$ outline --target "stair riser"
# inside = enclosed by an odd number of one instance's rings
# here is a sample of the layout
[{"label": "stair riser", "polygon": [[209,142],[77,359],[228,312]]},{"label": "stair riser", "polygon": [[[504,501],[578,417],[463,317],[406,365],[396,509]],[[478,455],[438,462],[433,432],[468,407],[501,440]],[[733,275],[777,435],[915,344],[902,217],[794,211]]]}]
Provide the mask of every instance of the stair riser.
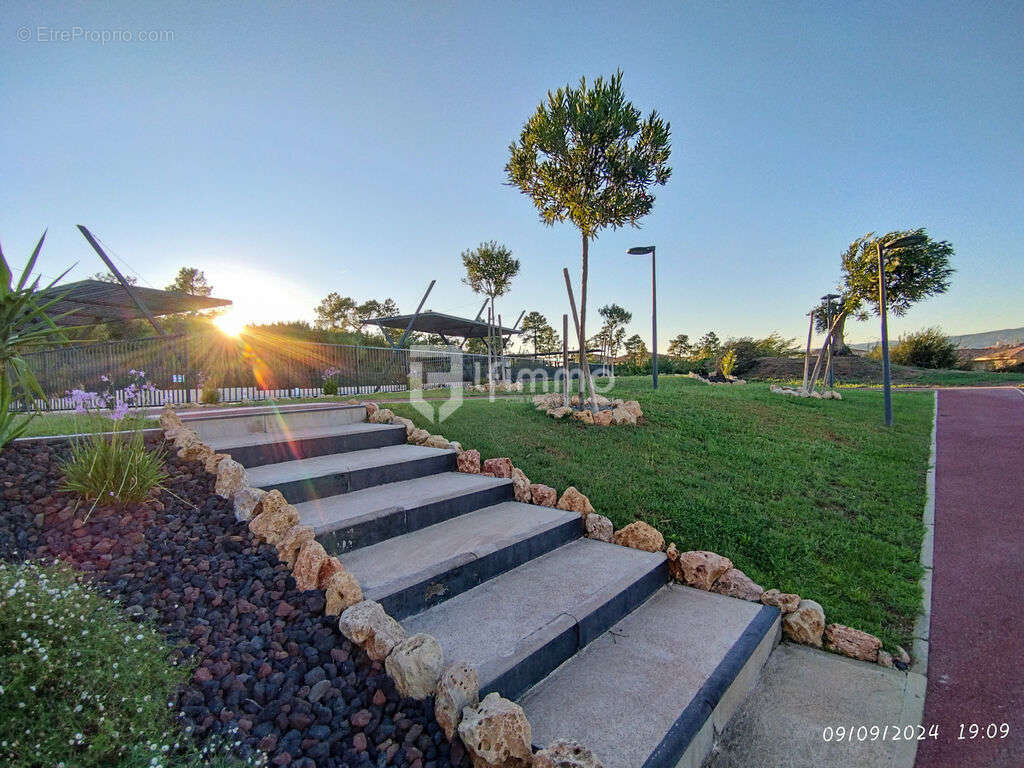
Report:
[{"label": "stair riser", "polygon": [[442,574],[425,580],[388,595],[371,595],[366,598],[378,601],[390,615],[400,620],[440,603],[580,537],[583,532],[582,519],[571,519],[562,524],[497,551],[456,566]]},{"label": "stair riser", "polygon": [[645,601],[669,581],[668,563],[664,561],[611,598],[578,619],[578,624],[568,628],[540,647],[522,658],[512,667],[491,681],[481,680],[481,698],[491,692],[498,692],[504,697],[515,700],[571,657],[592,640],[604,632]]},{"label": "stair riser", "polygon": [[400,535],[418,530],[474,511],[481,508],[513,499],[513,485],[505,484],[422,505],[411,509],[393,509],[357,524],[319,533],[316,538],[330,554],[338,555],[363,547],[372,545]]},{"label": "stair riser", "polygon": [[183,420],[186,425],[197,432],[204,441],[217,440],[234,436],[245,436],[262,433],[285,431],[335,425],[345,425],[366,421],[366,409],[360,406],[297,411],[246,413],[240,408],[238,415],[202,417],[186,416]]},{"label": "stair riser", "polygon": [[392,429],[383,429],[347,435],[336,435],[305,439],[223,449],[222,452],[229,454],[246,468],[293,460],[403,444],[407,441],[404,427]]},{"label": "stair riser", "polygon": [[445,453],[388,465],[370,467],[288,482],[263,486],[264,490],[279,490],[290,503],[295,504],[311,500],[350,492],[376,486],[455,470],[456,458],[455,453]]}]

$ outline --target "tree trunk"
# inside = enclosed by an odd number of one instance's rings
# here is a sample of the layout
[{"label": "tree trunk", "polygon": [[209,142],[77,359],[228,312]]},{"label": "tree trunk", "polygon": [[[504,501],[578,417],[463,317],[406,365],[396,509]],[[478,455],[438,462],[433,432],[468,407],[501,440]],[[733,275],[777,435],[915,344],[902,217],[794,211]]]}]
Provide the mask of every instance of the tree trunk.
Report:
[{"label": "tree trunk", "polygon": [[839,317],[840,318],[835,328],[833,336],[834,342],[834,353],[836,356],[841,355],[847,355],[851,353],[844,340],[844,333],[845,321],[847,318],[847,314],[841,311]]},{"label": "tree trunk", "polygon": [[[586,348],[586,314],[589,256],[589,241],[585,233],[582,237],[582,272],[579,317],[580,361],[583,368],[586,389],[589,390],[592,410],[596,412],[597,408],[593,399],[595,395]],[[584,400],[588,399],[584,395]]]},{"label": "tree trunk", "polygon": [[819,351],[813,371],[808,385],[805,387],[805,391],[809,392],[814,390],[821,367],[824,354],[832,339],[837,325],[845,318],[845,313],[840,312],[834,320],[832,326],[828,328],[828,331]]}]

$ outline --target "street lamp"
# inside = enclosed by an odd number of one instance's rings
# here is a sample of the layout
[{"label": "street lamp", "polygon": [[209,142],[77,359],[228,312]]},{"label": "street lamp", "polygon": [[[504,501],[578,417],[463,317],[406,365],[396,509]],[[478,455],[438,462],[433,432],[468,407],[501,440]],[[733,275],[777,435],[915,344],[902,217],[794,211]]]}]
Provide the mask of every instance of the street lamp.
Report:
[{"label": "street lamp", "polygon": [[627,250],[628,255],[651,255],[652,275],[652,366],[653,388],[657,390],[658,384],[657,329],[656,304],[656,281],[655,258],[655,246],[634,247]]},{"label": "street lamp", "polygon": [[[841,297],[836,294],[829,293],[821,297],[821,301],[825,302],[826,312],[826,332],[831,331],[832,321],[833,301]],[[828,386],[831,390],[834,386],[834,376],[833,361],[835,350],[834,337],[829,337],[828,372]]]},{"label": "street lamp", "polygon": [[884,412],[886,426],[892,426],[893,422],[891,399],[891,384],[889,350],[887,329],[886,292],[886,284],[883,253],[888,250],[923,245],[929,240],[925,234],[915,234],[901,237],[884,244],[880,240],[876,241],[876,247],[879,277],[879,309],[881,321],[881,334],[883,373]]}]

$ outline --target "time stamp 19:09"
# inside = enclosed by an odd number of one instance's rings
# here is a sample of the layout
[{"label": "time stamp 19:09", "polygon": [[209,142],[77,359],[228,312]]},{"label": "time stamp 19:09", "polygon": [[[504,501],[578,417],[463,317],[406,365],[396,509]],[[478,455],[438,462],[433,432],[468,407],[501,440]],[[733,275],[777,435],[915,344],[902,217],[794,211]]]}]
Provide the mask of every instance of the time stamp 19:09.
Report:
[{"label": "time stamp 19:09", "polygon": [[[824,726],[821,736],[825,742],[904,741],[932,739],[939,739],[940,735],[939,725],[926,726],[922,725],[879,725],[843,726]],[[1010,731],[1009,723],[960,723],[958,729],[954,729],[955,738],[960,741],[1005,739]]]}]

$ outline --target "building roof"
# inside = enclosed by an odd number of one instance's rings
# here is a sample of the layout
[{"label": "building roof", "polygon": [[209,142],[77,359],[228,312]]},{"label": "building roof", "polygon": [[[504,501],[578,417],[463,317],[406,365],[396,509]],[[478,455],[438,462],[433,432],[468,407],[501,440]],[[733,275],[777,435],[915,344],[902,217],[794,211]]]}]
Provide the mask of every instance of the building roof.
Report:
[{"label": "building roof", "polygon": [[[488,323],[427,310],[415,315],[402,315],[384,318],[376,318],[367,322],[384,327],[400,329],[404,332],[412,320],[411,330],[426,333],[433,333],[447,336],[465,338],[483,338],[488,336]],[[494,331],[506,335],[522,332],[515,329],[503,327]]]},{"label": "building roof", "polygon": [[[47,312],[58,326],[78,326],[145,318],[145,314],[139,309],[123,285],[99,280],[84,280],[58,285],[39,292],[39,303],[44,303],[57,297],[61,297]],[[148,288],[132,286],[131,291],[153,316],[208,309],[230,305],[232,301]]]}]

